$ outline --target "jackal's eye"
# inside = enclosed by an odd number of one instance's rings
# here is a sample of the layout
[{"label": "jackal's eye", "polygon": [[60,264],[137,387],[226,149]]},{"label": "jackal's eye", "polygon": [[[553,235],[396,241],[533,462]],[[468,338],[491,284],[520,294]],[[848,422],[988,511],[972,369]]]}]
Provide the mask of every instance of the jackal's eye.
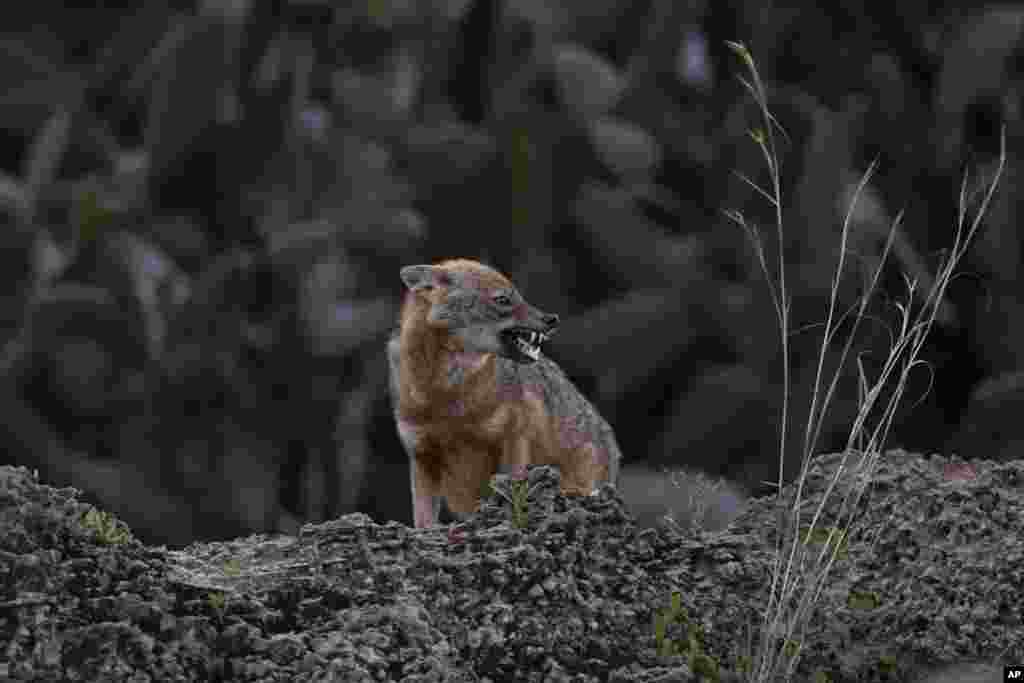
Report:
[{"label": "jackal's eye", "polygon": [[507,295],[503,294],[498,294],[491,299],[496,304],[503,307],[509,307],[513,304],[511,297]]}]

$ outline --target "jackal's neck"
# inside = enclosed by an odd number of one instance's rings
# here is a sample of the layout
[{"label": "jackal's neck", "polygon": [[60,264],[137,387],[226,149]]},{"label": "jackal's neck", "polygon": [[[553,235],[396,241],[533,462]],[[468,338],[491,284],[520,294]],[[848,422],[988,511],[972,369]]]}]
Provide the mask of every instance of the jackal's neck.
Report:
[{"label": "jackal's neck", "polygon": [[466,353],[460,341],[445,329],[428,324],[427,319],[430,304],[412,296],[408,296],[402,308],[400,341],[402,382],[407,386],[407,397],[418,401],[430,402],[438,394],[462,393],[475,389],[489,369],[493,369],[494,360],[492,354]]}]

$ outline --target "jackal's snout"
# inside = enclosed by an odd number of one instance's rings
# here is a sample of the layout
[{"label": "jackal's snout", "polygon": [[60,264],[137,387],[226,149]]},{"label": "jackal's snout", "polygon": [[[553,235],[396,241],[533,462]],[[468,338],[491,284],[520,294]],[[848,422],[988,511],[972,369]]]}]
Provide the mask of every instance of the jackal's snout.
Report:
[{"label": "jackal's snout", "polygon": [[517,324],[502,331],[500,335],[506,352],[502,354],[520,363],[528,364],[539,360],[541,345],[550,339],[556,331],[559,323],[559,316],[555,314],[547,314],[534,307],[526,305],[524,315],[517,316],[519,320]]}]

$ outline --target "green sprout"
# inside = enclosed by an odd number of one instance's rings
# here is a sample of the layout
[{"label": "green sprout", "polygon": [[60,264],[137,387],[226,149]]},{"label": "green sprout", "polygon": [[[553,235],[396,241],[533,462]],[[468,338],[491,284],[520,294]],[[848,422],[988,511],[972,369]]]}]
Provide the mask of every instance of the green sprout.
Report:
[{"label": "green sprout", "polygon": [[882,655],[879,659],[879,669],[881,673],[889,675],[895,674],[897,667],[897,660],[895,656],[889,655]]},{"label": "green sprout", "polygon": [[207,596],[207,602],[210,608],[219,614],[223,611],[226,605],[226,596],[224,592],[218,591],[211,591]]},{"label": "green sprout", "polygon": [[[682,606],[681,593],[673,590],[668,609],[655,613],[653,621],[657,655],[663,657],[686,655],[691,672],[706,680],[718,681],[720,677],[717,660],[703,651],[703,630],[700,625],[690,621],[688,611]],[[678,642],[668,637],[669,625],[675,623],[687,634],[685,640]]]},{"label": "green sprout", "polygon": [[853,591],[851,590],[847,598],[847,605],[850,609],[859,610],[869,610],[877,608],[881,605],[881,599],[878,593],[873,591]]},{"label": "green sprout", "polygon": [[528,499],[532,491],[529,487],[528,480],[528,472],[525,465],[518,465],[513,468],[511,476],[511,493],[508,494],[496,487],[491,487],[495,492],[511,504],[512,508],[512,523],[514,527],[521,530],[526,528],[528,523]]},{"label": "green sprout", "polygon": [[848,555],[847,530],[843,530],[836,527],[817,527],[812,531],[808,528],[804,530],[803,542],[806,544],[819,545],[825,545],[827,550],[835,549],[836,559],[845,559]]},{"label": "green sprout", "polygon": [[81,518],[82,527],[93,530],[98,541],[107,545],[117,545],[125,543],[132,539],[130,531],[126,525],[118,520],[113,514],[91,507]]},{"label": "green sprout", "polygon": [[84,242],[96,240],[101,233],[115,224],[116,214],[105,200],[95,183],[88,183],[81,192],[77,202],[77,223],[79,238]]}]

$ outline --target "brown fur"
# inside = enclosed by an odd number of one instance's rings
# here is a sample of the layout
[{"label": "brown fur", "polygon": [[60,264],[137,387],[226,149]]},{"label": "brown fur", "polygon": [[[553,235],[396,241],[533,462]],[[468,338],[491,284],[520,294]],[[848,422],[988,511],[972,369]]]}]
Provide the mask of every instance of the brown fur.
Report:
[{"label": "brown fur", "polygon": [[[501,345],[499,332],[511,328],[551,333],[557,320],[524,302],[506,277],[476,261],[452,260],[433,267],[420,266],[403,269],[403,278],[410,287],[402,309],[399,335],[389,344],[392,392],[396,399],[396,418],[402,441],[410,455],[415,526],[429,526],[437,521],[438,497],[446,497],[449,509],[463,516],[475,510],[483,486],[501,466],[536,464],[559,465],[564,493],[590,494],[600,481],[615,481],[620,455],[610,428],[552,361],[542,356],[535,362],[517,363]],[[497,308],[493,302],[500,293],[512,298],[511,304]]]}]

